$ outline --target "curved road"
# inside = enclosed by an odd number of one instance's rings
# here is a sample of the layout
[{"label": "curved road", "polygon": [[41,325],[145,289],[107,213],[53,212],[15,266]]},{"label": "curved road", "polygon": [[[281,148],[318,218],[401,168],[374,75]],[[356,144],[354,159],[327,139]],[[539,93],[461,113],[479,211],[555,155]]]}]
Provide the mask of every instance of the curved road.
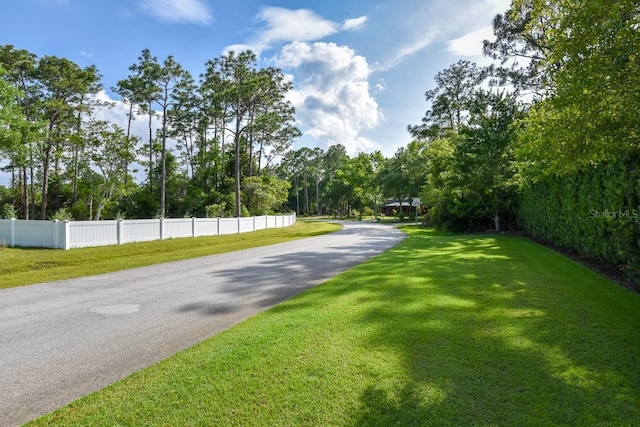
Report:
[{"label": "curved road", "polygon": [[366,223],[347,223],[343,230],[330,234],[281,244],[83,278],[0,290],[0,426],[19,425],[125,377],[133,372],[157,362],[374,256],[395,245],[403,238],[403,234],[393,227]]}]

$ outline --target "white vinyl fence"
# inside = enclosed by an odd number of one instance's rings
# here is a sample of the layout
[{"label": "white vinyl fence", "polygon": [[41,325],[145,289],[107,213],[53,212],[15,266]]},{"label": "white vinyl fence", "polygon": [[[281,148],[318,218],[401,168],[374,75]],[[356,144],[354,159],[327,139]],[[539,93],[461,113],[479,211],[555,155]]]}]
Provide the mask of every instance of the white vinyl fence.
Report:
[{"label": "white vinyl fence", "polygon": [[242,218],[200,218],[166,219],[116,220],[98,221],[37,221],[10,219],[0,220],[0,244],[11,246],[68,249],[96,246],[117,245],[126,243],[187,237],[209,236],[235,234],[255,231],[263,229],[288,227],[296,223],[296,214],[283,216],[266,216]]}]

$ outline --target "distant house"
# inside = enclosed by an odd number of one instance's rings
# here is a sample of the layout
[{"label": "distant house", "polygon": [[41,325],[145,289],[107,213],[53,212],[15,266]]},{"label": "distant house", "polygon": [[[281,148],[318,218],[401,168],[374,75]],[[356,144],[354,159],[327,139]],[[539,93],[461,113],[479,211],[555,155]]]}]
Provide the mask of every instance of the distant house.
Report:
[{"label": "distant house", "polygon": [[[402,211],[405,216],[415,216],[417,208],[420,215],[422,205],[417,207],[412,205],[412,199],[403,199],[401,202],[396,199],[388,199],[382,207],[381,210],[381,214],[388,216],[394,216],[395,212],[400,212],[400,206],[402,206]],[[416,199],[418,203],[420,203],[419,199]]]}]

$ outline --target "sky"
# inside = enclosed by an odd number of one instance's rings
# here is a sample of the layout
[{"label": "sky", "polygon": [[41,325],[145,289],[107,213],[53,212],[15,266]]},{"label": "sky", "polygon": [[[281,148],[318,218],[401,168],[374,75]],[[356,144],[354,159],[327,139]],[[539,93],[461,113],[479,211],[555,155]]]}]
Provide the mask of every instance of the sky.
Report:
[{"label": "sky", "polygon": [[[427,108],[424,92],[434,87],[434,75],[460,59],[483,64],[490,62],[481,54],[482,40],[492,38],[491,23],[494,16],[507,10],[510,0],[271,0],[21,0],[3,2],[0,44],[28,50],[40,57],[47,55],[66,57],[82,67],[95,65],[101,73],[104,90],[99,94],[101,98],[118,102],[113,110],[100,112],[101,117],[125,125],[127,109],[111,88],[126,77],[143,49],[147,49],[162,62],[170,54],[196,78],[204,71],[206,62],[227,52],[251,49],[259,56],[259,66],[277,66],[293,80],[294,89],[287,96],[296,109],[296,125],[304,135],[294,142],[295,150],[303,146],[325,148],[338,143],[345,146],[350,155],[379,150],[387,157],[412,140],[406,126],[419,123]],[[135,128],[143,136],[145,127],[140,119]]]}]

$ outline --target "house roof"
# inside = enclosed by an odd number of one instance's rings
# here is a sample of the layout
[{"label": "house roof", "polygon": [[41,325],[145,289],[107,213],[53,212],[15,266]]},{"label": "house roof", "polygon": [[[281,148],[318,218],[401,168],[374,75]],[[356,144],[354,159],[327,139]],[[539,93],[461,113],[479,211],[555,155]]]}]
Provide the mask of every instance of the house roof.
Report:
[{"label": "house roof", "polygon": [[[420,198],[413,198],[411,199],[403,199],[401,203],[402,207],[414,207],[417,206],[412,203],[415,202],[421,205],[421,203]],[[398,207],[400,206],[400,202],[396,199],[387,199],[385,204],[384,207],[390,207],[388,208]]]}]

